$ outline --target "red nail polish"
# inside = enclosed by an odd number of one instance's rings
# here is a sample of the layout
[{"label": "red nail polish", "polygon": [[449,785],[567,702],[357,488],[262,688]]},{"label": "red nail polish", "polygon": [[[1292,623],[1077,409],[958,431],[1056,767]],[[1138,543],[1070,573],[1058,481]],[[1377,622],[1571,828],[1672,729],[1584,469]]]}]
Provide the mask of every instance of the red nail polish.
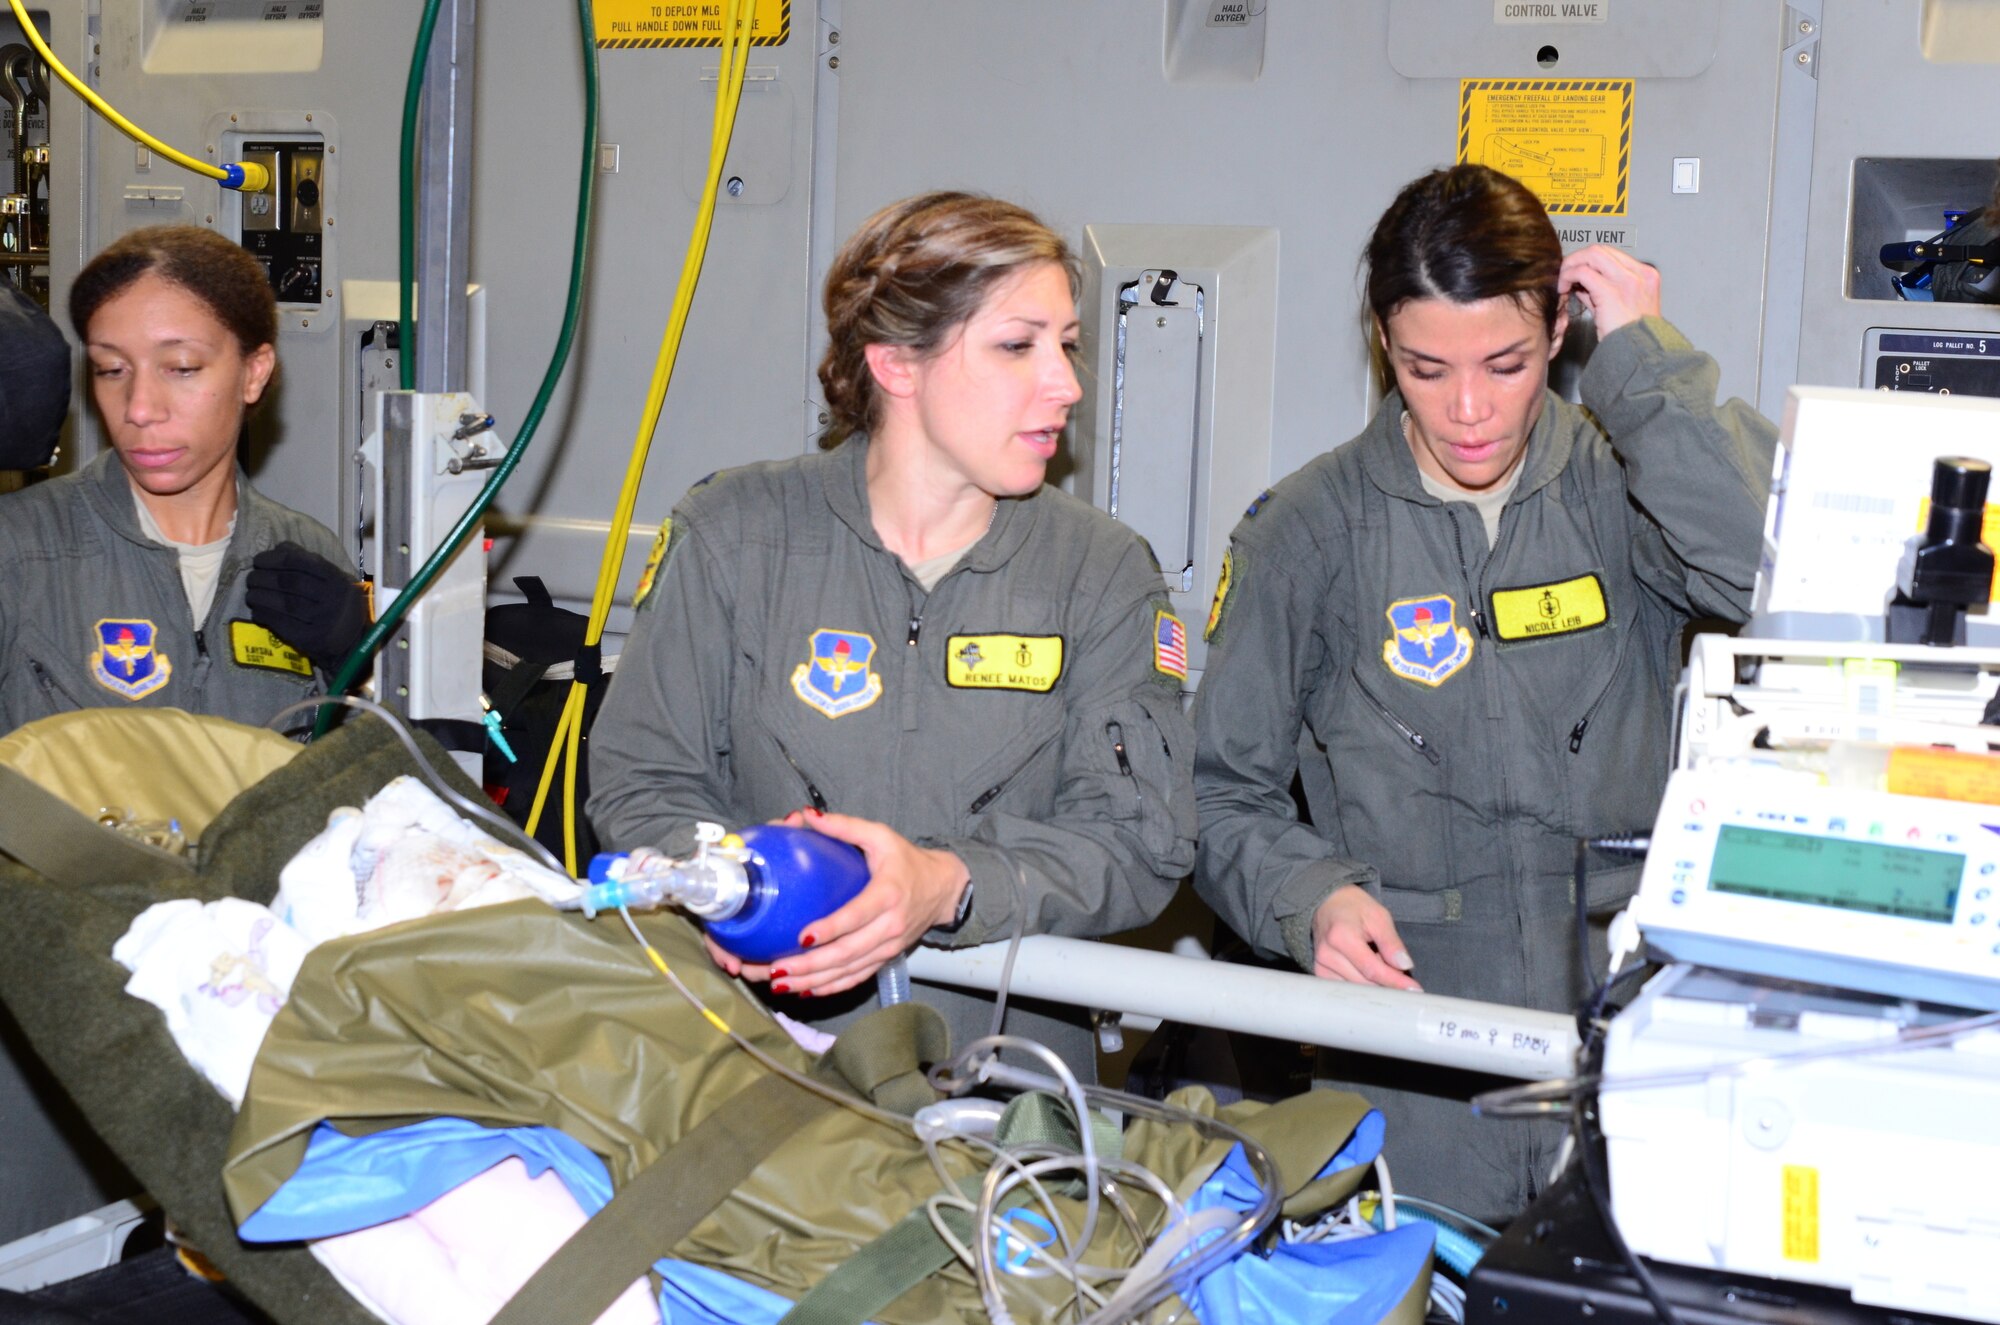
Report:
[{"label": "red nail polish", "polygon": [[789,986],[782,982],[774,981],[771,986],[772,992],[776,994],[787,994],[791,992]]},{"label": "red nail polish", "polygon": [[808,990],[802,990],[797,994],[801,998],[809,998],[813,997],[812,991]]},{"label": "red nail polish", "polygon": [[822,818],[826,816],[824,811],[815,807],[807,811],[814,817]]},{"label": "red nail polish", "polygon": [[783,968],[774,968],[771,973],[773,980],[781,980],[789,978],[789,972]]},{"label": "red nail polish", "polygon": [[814,946],[816,942],[816,937],[810,934],[801,935],[801,944],[802,948],[810,948]]}]

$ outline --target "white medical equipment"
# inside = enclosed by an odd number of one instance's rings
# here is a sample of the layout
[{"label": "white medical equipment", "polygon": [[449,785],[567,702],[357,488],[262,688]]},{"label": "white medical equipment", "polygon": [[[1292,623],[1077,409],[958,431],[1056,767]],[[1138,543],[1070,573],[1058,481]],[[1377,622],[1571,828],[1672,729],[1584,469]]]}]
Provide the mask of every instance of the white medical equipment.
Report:
[{"label": "white medical equipment", "polygon": [[[1883,609],[1907,541],[1922,530],[1934,459],[1940,456],[1967,456],[2000,467],[2000,399],[1918,393],[1793,386],[1789,392],[1767,514],[1763,559],[1752,607],[1760,632],[1797,639],[1883,641]],[[1976,646],[2000,645],[2000,601],[1968,616],[1966,643]],[[1988,529],[1996,528],[1989,504]]]},{"label": "white medical equipment", "polygon": [[[1598,1115],[1606,1146],[1614,1218],[1634,1253],[1674,1263],[1846,1288],[1858,1303],[2000,1323],[2000,1012],[2000,803],[1982,713],[2000,683],[2000,650],[1882,644],[1882,619],[1905,544],[1920,531],[1935,456],[2000,457],[2000,404],[1794,388],[1787,411],[1750,637],[1697,639],[1684,686],[1678,752],[1631,914],[1651,955],[1671,963],[1612,1023],[1606,1036]],[[2000,611],[1967,613],[1970,643],[1995,643]]]},{"label": "white medical equipment", "polygon": [[2000,806],[1818,786],[1812,773],[1728,766],[1675,772],[1668,785],[1632,913],[1652,950],[1671,961],[1968,1008],[2000,1009]]}]

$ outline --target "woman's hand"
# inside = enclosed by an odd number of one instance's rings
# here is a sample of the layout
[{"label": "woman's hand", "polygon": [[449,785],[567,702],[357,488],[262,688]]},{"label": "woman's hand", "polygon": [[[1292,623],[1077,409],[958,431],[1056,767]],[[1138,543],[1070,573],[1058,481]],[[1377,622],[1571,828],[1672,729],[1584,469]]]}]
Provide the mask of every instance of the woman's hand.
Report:
[{"label": "woman's hand", "polygon": [[774,992],[822,996],[841,992],[864,982],[888,962],[908,951],[930,928],[953,921],[970,874],[960,858],[948,851],[919,847],[883,823],[849,816],[811,812],[790,814],[783,823],[807,827],[861,849],[872,875],[864,889],[843,907],[813,923],[799,938],[806,951],[767,966],[743,962],[709,943],[710,953],[727,973],[752,981],[770,980]]},{"label": "woman's hand", "polygon": [[1595,244],[1565,256],[1559,273],[1559,292],[1566,297],[1573,294],[1592,315],[1599,338],[1645,316],[1660,314],[1660,275],[1656,269],[1615,248]]},{"label": "woman's hand", "polygon": [[1328,896],[1315,911],[1313,919],[1314,958],[1313,973],[1319,977],[1416,991],[1422,988],[1407,972],[1414,966],[1387,909],[1359,885],[1344,885]]}]

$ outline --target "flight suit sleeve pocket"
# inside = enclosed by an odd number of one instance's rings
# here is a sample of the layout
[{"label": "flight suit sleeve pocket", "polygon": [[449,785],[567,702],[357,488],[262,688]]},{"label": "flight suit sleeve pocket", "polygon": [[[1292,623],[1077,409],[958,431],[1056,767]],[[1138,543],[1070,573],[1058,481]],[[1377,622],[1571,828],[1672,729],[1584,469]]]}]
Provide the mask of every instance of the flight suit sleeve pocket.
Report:
[{"label": "flight suit sleeve pocket", "polygon": [[1132,828],[1153,858],[1156,874],[1173,878],[1192,869],[1197,823],[1193,793],[1193,739],[1176,694],[1143,692],[1104,711],[1095,731],[1085,731],[1085,738],[1102,744],[1111,766],[1111,802],[1114,817]]}]

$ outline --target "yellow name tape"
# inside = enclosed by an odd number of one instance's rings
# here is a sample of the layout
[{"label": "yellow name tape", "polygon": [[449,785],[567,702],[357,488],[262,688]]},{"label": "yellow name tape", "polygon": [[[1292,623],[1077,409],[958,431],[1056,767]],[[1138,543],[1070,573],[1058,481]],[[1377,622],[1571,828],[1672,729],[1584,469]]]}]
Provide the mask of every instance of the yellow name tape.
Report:
[{"label": "yellow name tape", "polygon": [[246,620],[230,621],[230,647],[235,662],[243,666],[288,672],[309,678],[313,672],[312,664],[306,657],[267,629]]},{"label": "yellow name tape", "polygon": [[1493,624],[1499,638],[1504,641],[1532,639],[1587,630],[1606,623],[1608,615],[1601,579],[1594,573],[1557,583],[1496,591],[1491,595]]},{"label": "yellow name tape", "polygon": [[998,633],[975,635],[952,635],[947,642],[947,684],[955,688],[980,689],[1005,689],[1044,693],[1052,689],[1062,674],[1065,643],[1060,635],[1034,636]]}]

